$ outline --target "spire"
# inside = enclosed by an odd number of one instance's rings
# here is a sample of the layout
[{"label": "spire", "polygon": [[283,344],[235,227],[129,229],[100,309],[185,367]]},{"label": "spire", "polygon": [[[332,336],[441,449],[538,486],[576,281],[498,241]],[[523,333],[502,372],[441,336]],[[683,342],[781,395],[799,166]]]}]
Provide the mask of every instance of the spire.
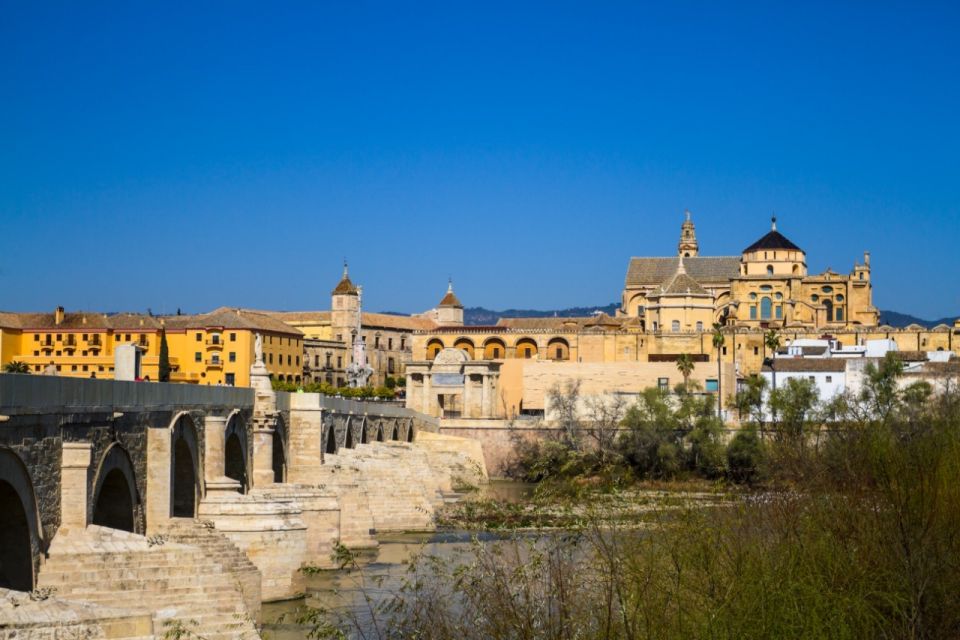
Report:
[{"label": "spire", "polygon": [[695,227],[692,221],[690,210],[685,210],[685,220],[682,224],[681,229],[681,235],[678,247],[678,254],[682,257],[693,257],[698,255],[699,251],[699,247],[695,232]]},{"label": "spire", "polygon": [[448,277],[448,287],[447,292],[448,294],[452,294],[453,292],[452,277]]},{"label": "spire", "polygon": [[348,263],[345,257],[344,259],[344,265],[342,278],[344,279],[348,279],[349,278],[348,273]]},{"label": "spire", "polygon": [[344,260],[344,266],[342,278],[333,291],[331,295],[357,295],[358,292],[356,287],[349,278],[348,271],[348,265],[346,260]]},{"label": "spire", "polygon": [[451,307],[462,308],[462,305],[454,293],[452,282],[452,278],[448,278],[448,287],[446,293],[439,303],[438,307]]},{"label": "spire", "polygon": [[774,213],[771,218],[771,231],[775,231],[777,230],[776,223],[777,218],[776,217],[775,213]]}]

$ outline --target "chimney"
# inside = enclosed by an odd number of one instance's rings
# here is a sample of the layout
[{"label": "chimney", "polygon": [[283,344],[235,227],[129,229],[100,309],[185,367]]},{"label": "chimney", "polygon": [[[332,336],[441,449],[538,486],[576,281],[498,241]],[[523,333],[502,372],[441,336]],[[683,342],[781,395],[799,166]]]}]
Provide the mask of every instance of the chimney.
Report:
[{"label": "chimney", "polygon": [[65,311],[63,306],[58,306],[55,311],[55,325],[59,326],[64,320]]}]

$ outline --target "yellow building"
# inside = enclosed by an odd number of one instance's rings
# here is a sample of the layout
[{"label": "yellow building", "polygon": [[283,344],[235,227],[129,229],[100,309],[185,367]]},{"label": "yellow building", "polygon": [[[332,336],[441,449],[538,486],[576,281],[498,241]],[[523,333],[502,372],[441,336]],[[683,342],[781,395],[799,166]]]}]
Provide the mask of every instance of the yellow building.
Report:
[{"label": "yellow building", "polygon": [[158,381],[161,337],[165,333],[172,372],[170,381],[202,384],[248,386],[256,333],[262,334],[265,363],[272,376],[293,382],[299,381],[302,368],[303,338],[299,331],[266,315],[239,309],[221,308],[207,314],[161,317],[137,314],[107,314],[87,312],[67,312],[60,306],[53,313],[0,313],[0,366],[15,361],[24,363],[30,372],[36,374],[47,372],[74,377],[114,378],[114,349],[121,344],[134,344],[142,351],[141,377]]},{"label": "yellow building", "polygon": [[[869,253],[847,276],[828,271],[814,276],[808,275],[805,252],[776,230],[775,220],[770,231],[735,257],[701,257],[694,227],[688,215],[683,224],[676,257],[631,258],[622,297],[622,306],[615,318],[602,313],[588,318],[501,318],[495,326],[441,325],[414,333],[412,361],[419,365],[431,361],[447,347],[465,351],[472,360],[503,361],[499,379],[506,413],[517,407],[533,407],[531,391],[542,368],[525,366],[525,362],[569,363],[561,368],[570,377],[577,364],[607,364],[613,380],[620,365],[631,363],[674,363],[680,354],[690,354],[697,363],[713,362],[713,371],[722,370],[722,376],[703,374],[708,391],[719,386],[725,398],[735,389],[735,379],[760,371],[764,358],[769,356],[764,338],[769,329],[779,332],[782,346],[797,338],[833,337],[843,345],[862,345],[873,339],[893,339],[903,351],[951,351],[960,354],[960,321],[953,327],[942,325],[928,329],[916,325],[900,329],[877,325],[878,312],[872,305]],[[720,349],[713,347],[714,324],[718,324],[724,343]],[[671,386],[679,380],[679,373],[665,377]]]}]

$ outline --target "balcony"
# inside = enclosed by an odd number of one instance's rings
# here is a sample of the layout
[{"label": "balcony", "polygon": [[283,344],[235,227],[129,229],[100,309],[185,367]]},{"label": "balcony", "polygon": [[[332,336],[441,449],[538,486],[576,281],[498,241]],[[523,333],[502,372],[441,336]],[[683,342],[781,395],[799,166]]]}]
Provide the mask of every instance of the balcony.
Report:
[{"label": "balcony", "polygon": [[134,344],[141,349],[148,350],[149,348],[149,340],[145,338],[144,338],[137,340]]},{"label": "balcony", "polygon": [[50,352],[54,349],[55,345],[52,341],[45,341],[40,344],[40,349],[46,352]]},{"label": "balcony", "polygon": [[207,359],[205,362],[206,367],[209,369],[223,369],[223,362],[219,359]]},{"label": "balcony", "polygon": [[206,350],[222,350],[224,346],[222,340],[216,339],[207,339],[205,342]]},{"label": "balcony", "polygon": [[76,350],[77,346],[77,339],[71,335],[64,338],[62,342],[62,347],[64,351],[72,352]]},{"label": "balcony", "polygon": [[99,336],[95,336],[90,338],[87,342],[88,349],[96,352],[102,349],[102,342]]}]

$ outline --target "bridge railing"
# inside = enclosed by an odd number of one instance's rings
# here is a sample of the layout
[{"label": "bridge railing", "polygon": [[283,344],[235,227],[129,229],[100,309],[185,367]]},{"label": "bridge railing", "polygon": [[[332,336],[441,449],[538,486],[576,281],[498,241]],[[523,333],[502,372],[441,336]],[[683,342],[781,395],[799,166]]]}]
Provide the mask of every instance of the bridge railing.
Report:
[{"label": "bridge railing", "polygon": [[132,409],[160,410],[169,408],[212,407],[219,406],[237,408],[254,406],[254,391],[249,388],[146,382],[135,382],[18,374],[0,374],[0,415],[15,415],[63,411],[86,412]]},{"label": "bridge railing", "polygon": [[299,393],[277,392],[277,408],[281,410],[324,410],[341,414],[368,415],[402,418],[414,418],[422,422],[433,423],[430,417],[391,402],[370,401],[341,398],[314,393]]}]

